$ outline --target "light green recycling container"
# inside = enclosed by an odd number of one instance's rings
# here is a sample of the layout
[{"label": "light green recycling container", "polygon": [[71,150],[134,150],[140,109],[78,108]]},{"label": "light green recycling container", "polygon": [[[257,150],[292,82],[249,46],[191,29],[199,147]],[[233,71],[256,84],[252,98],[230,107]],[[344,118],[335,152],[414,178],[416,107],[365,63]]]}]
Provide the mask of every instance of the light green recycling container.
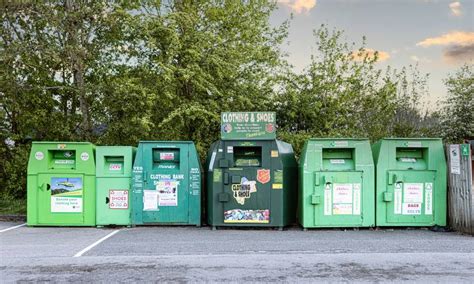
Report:
[{"label": "light green recycling container", "polygon": [[33,142],[28,165],[27,180],[27,225],[32,226],[95,226],[96,217],[95,212],[95,176],[96,172],[94,156],[95,145],[85,142]]},{"label": "light green recycling container", "polygon": [[441,139],[413,138],[389,138],[380,140],[372,146],[376,167],[376,226],[432,226],[437,225],[446,226],[447,189],[446,164],[445,156]]},{"label": "light green recycling container", "polygon": [[299,200],[299,221],[304,228],[329,227],[370,227],[375,226],[375,218],[374,195],[375,191],[374,166],[369,140],[365,139],[338,139],[328,138],[326,139],[311,139],[305,143],[301,156],[299,168],[300,173]]},{"label": "light green recycling container", "polygon": [[193,142],[183,141],[140,141],[134,164],[132,178],[132,225],[151,225],[155,224],[170,225],[201,225],[201,169],[196,149]]},{"label": "light green recycling container", "polygon": [[96,149],[96,158],[97,162],[96,173],[96,191],[97,195],[96,202],[96,222],[97,226],[115,225],[131,225],[131,220],[130,216],[131,208],[130,204],[131,198],[131,179],[133,163],[133,159],[135,152],[135,148],[130,146],[98,146]]}]

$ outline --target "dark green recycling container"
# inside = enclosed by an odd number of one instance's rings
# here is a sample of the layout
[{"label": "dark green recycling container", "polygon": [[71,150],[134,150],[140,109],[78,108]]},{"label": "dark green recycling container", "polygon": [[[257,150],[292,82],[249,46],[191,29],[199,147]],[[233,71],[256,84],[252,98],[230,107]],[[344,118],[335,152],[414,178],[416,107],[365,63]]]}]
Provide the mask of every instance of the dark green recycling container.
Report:
[{"label": "dark green recycling container", "polygon": [[155,224],[172,225],[201,225],[201,171],[197,152],[193,142],[181,141],[143,141],[139,143],[134,164],[132,178],[132,212],[131,217],[132,225],[151,225]]},{"label": "dark green recycling container", "polygon": [[447,174],[445,154],[441,139],[431,138],[386,138],[379,141],[372,146],[374,158],[376,165],[376,226],[446,226],[447,212]]},{"label": "dark green recycling container", "polygon": [[208,223],[215,228],[221,226],[283,227],[295,222],[296,214],[297,188],[297,163],[291,145],[275,139],[275,113],[253,113],[226,113],[222,114],[221,140],[213,143],[207,157],[207,209]]},{"label": "dark green recycling container", "polygon": [[96,226],[119,225],[131,225],[130,215],[131,209],[130,203],[131,187],[131,177],[132,173],[133,159],[135,152],[135,148],[130,146],[97,146],[96,152]]}]

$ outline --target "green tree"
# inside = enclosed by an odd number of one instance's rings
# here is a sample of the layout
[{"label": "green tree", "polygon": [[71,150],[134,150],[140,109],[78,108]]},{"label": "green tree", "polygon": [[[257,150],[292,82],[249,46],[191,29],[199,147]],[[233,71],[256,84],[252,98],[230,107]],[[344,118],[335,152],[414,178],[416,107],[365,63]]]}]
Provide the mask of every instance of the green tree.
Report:
[{"label": "green tree", "polygon": [[441,131],[446,143],[459,143],[463,141],[463,139],[474,139],[474,65],[465,64],[455,74],[448,77],[445,81],[448,91],[448,96],[447,100],[443,102],[443,107],[441,111]]},{"label": "green tree", "polygon": [[110,73],[113,65],[117,65],[117,59],[120,55],[113,51],[116,45],[121,44],[128,14],[126,10],[133,8],[128,2],[118,3],[103,1],[65,1],[30,2],[10,2],[2,4],[2,29],[0,29],[0,101],[2,122],[0,124],[0,159],[6,165],[0,169],[0,183],[3,195],[21,197],[25,195],[26,165],[31,140],[94,140],[94,107],[100,95],[101,74],[106,70]]}]

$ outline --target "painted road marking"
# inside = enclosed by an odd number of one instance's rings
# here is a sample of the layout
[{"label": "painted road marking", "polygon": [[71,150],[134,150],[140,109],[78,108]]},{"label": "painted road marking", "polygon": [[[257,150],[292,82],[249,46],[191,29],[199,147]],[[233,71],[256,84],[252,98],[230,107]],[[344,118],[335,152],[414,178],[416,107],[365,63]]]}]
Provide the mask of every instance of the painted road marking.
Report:
[{"label": "painted road marking", "polygon": [[116,230],[95,242],[79,252],[74,255],[73,257],[79,257],[81,256],[88,251],[102,242],[111,237],[120,231],[121,230]]},{"label": "painted road marking", "polygon": [[26,225],[26,223],[25,223],[23,224],[22,224],[11,227],[1,230],[0,229],[0,233],[1,233],[11,230],[21,227]]}]

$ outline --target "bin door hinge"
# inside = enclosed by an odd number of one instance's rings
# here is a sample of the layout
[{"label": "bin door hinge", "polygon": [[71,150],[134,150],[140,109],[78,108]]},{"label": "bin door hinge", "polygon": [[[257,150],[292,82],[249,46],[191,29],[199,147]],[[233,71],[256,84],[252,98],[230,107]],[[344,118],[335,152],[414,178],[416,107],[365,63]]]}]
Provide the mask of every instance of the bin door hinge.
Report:
[{"label": "bin door hinge", "polygon": [[315,195],[317,194],[311,196],[311,204],[316,205],[321,203],[321,196],[319,195]]},{"label": "bin door hinge", "polygon": [[314,174],[314,183],[316,186],[320,185],[320,173],[316,172]]},{"label": "bin door hinge", "polygon": [[218,196],[218,201],[221,202],[228,202],[229,200],[229,194],[227,193],[219,193]]},{"label": "bin door hinge", "polygon": [[391,192],[384,192],[383,197],[383,201],[388,202],[394,201],[393,200],[393,193]]},{"label": "bin door hinge", "polygon": [[225,172],[224,171],[223,181],[225,185],[229,184],[229,173]]},{"label": "bin door hinge", "polygon": [[231,177],[231,181],[233,184],[237,184],[241,182],[241,177],[239,176],[233,176]]}]

